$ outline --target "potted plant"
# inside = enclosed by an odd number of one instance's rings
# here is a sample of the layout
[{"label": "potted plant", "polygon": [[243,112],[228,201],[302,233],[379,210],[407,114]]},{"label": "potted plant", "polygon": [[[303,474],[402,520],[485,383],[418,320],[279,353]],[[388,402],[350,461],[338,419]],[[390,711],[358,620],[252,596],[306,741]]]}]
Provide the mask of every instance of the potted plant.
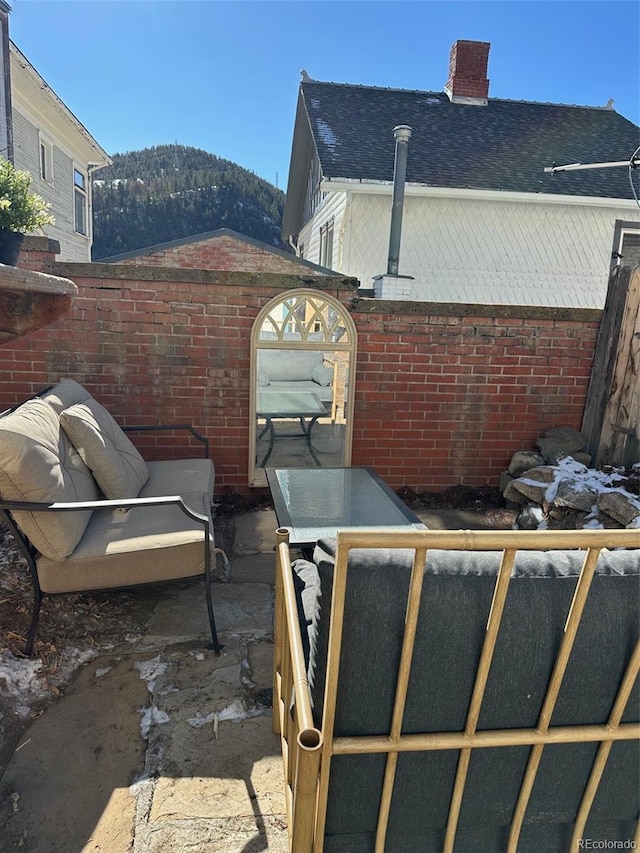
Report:
[{"label": "potted plant", "polygon": [[54,217],[48,212],[50,206],[40,195],[30,192],[31,178],[30,172],[16,169],[10,161],[0,158],[0,263],[11,265],[17,264],[24,235],[50,224],[54,224]]}]

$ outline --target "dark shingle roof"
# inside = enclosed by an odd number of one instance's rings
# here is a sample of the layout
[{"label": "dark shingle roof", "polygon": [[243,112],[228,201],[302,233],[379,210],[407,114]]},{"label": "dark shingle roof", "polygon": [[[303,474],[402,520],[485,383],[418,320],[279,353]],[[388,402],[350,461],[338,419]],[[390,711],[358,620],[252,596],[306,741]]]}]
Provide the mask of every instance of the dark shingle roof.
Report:
[{"label": "dark shingle roof", "polygon": [[626,168],[602,169],[548,175],[543,171],[545,166],[629,160],[640,141],[639,128],[612,109],[490,99],[486,106],[452,104],[444,93],[401,90],[307,81],[301,84],[302,95],[324,177],[357,179],[365,181],[393,181],[394,146],[393,126],[407,123],[413,130],[408,153],[407,182],[439,187],[463,188],[621,198],[633,198]]}]

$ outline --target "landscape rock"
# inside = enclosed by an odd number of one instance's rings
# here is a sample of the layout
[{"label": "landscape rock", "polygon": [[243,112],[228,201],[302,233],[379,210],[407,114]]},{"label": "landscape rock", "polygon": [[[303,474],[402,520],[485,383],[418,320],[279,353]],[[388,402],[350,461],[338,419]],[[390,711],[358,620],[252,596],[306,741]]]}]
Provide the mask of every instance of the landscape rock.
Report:
[{"label": "landscape rock", "polygon": [[540,466],[526,472],[526,476],[519,479],[514,480],[511,486],[531,501],[541,504],[547,497],[547,493],[549,486],[556,480],[556,472],[552,466]]},{"label": "landscape rock", "polygon": [[635,499],[632,495],[621,490],[615,490],[601,493],[597,501],[597,505],[598,509],[610,516],[621,524],[625,526],[631,525],[636,519],[640,519],[640,499]]},{"label": "landscape rock", "polygon": [[590,468],[592,457],[585,449],[587,442],[586,436],[578,430],[568,427],[555,427],[548,430],[537,439],[536,444],[541,453],[524,449],[513,454],[509,467],[501,476],[500,489],[506,502],[514,507],[523,507],[514,526],[521,529],[562,529],[640,527],[640,462],[627,468],[611,466],[595,469]]},{"label": "landscape rock", "polygon": [[508,467],[508,474],[514,477],[519,477],[527,471],[531,469],[545,464],[545,460],[542,455],[534,451],[528,451],[524,450],[515,452]]},{"label": "landscape rock", "polygon": [[508,504],[524,505],[528,503],[527,497],[517,488],[515,484],[517,481],[512,478],[511,479],[503,490],[503,497]]},{"label": "landscape rock", "polygon": [[500,477],[499,485],[499,489],[500,493],[504,495],[505,490],[506,490],[508,485],[515,479],[508,471],[503,471]]},{"label": "landscape rock", "polygon": [[545,526],[544,513],[540,507],[528,505],[521,511],[516,520],[516,528],[523,530],[535,530],[540,529]]},{"label": "landscape rock", "polygon": [[592,462],[592,455],[584,451],[579,451],[569,454],[569,456],[586,467],[588,468]]},{"label": "landscape rock", "polygon": [[556,463],[560,458],[571,455],[584,449],[587,444],[587,439],[585,435],[579,431],[570,427],[556,427],[546,431],[543,436],[537,439],[536,444],[545,460],[552,464]]},{"label": "landscape rock", "polygon": [[557,506],[569,508],[586,512],[590,512],[592,508],[597,502],[598,494],[595,490],[583,485],[580,481],[565,481],[560,482],[554,501]]}]

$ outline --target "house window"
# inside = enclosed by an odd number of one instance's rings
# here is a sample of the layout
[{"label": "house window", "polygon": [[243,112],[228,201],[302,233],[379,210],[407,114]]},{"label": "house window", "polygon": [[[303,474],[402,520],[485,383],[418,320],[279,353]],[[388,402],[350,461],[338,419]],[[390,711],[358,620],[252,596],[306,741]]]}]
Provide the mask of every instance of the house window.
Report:
[{"label": "house window", "polygon": [[52,158],[52,146],[44,139],[40,136],[39,143],[39,164],[40,178],[44,181],[51,183],[53,179]]},{"label": "house window", "polygon": [[621,265],[632,267],[640,264],[640,222],[629,222],[618,220],[615,224],[611,266],[613,268]]},{"label": "house window", "polygon": [[333,244],[334,224],[332,219],[320,228],[320,242],[319,261],[320,265],[328,268],[332,268],[333,258]]},{"label": "house window", "polygon": [[74,168],[73,176],[74,180],[74,227],[76,232],[87,236],[87,204],[86,175],[82,172]]}]

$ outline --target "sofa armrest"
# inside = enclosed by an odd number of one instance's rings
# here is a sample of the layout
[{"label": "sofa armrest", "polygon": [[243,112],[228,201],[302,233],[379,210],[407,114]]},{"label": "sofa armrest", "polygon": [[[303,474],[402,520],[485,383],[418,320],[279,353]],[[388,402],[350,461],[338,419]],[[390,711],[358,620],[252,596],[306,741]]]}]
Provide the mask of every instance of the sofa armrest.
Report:
[{"label": "sofa armrest", "polygon": [[203,444],[203,454],[204,458],[209,458],[209,443],[208,438],[199,433],[191,424],[160,424],[156,425],[138,425],[122,426],[121,429],[125,432],[131,432],[135,431],[142,432],[164,431],[185,430],[189,431],[194,438]]},{"label": "sofa armrest", "polygon": [[323,743],[322,733],[314,724],[296,593],[288,543],[288,531],[279,530],[276,551],[275,613],[274,636],[274,675],[273,722],[274,732],[280,734],[285,770],[287,811],[291,837],[296,839],[296,849],[302,853],[311,853],[314,833],[315,790]]},{"label": "sofa armrest", "polygon": [[210,519],[203,514],[197,512],[189,507],[180,496],[162,496],[154,497],[120,499],[45,503],[45,502],[6,501],[0,500],[0,511],[8,511],[45,512],[52,511],[57,512],[108,509],[129,509],[139,507],[150,507],[166,505],[177,505],[183,513],[201,524],[207,529],[211,526]]}]

